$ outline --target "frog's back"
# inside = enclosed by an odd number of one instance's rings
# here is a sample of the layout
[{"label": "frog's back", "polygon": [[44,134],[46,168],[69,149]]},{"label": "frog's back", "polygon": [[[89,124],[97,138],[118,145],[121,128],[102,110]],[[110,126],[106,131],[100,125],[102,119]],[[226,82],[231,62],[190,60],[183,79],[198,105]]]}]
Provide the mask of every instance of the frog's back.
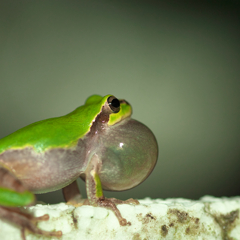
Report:
[{"label": "frog's back", "polygon": [[93,120],[92,117],[86,120],[83,116],[88,113],[89,109],[85,107],[81,106],[65,116],[53,118],[48,119],[36,122],[29,125],[20,129],[13,133],[1,139],[0,140],[0,154],[6,150],[11,149],[21,149],[27,147],[32,147],[38,152],[44,151],[50,147],[65,147],[67,148],[75,145],[79,139],[85,135],[89,130]]},{"label": "frog's back", "polygon": [[65,116],[43,120],[29,125],[7,136],[0,140],[0,154],[4,152],[9,149],[22,149],[28,147],[33,148],[37,152],[43,152],[50,148],[67,148],[76,146],[79,139],[84,137],[90,130],[92,124],[97,115],[101,112],[102,107],[106,100],[112,95],[107,95],[103,97],[99,95],[92,95],[86,100],[85,105],[79,107]]}]

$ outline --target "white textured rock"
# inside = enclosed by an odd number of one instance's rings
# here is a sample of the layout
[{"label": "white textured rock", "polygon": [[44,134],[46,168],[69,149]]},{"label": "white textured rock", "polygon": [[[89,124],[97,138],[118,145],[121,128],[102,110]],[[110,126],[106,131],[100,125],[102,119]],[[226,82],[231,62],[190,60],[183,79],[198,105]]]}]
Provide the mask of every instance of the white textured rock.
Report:
[{"label": "white textured rock", "polygon": [[[119,225],[118,221],[112,211],[99,207],[83,206],[75,208],[64,203],[53,205],[37,205],[29,209],[34,212],[37,217],[47,213],[50,215],[50,221],[39,223],[39,227],[47,231],[56,230],[60,230],[64,233],[60,240],[70,240],[75,239],[84,240],[99,239],[97,240],[120,239],[130,239],[134,240],[149,239],[153,239],[176,240],[180,239],[189,240],[215,240],[219,239],[240,240],[240,221],[239,217],[240,207],[240,197],[226,198],[217,198],[206,196],[198,201],[183,199],[168,199],[164,200],[158,199],[155,200],[149,199],[140,200],[140,205],[117,205],[123,217],[127,219],[132,224],[124,227]],[[20,229],[0,220],[0,240],[21,240]],[[55,237],[49,238],[26,233],[27,240],[36,239],[36,240],[59,239]]]}]

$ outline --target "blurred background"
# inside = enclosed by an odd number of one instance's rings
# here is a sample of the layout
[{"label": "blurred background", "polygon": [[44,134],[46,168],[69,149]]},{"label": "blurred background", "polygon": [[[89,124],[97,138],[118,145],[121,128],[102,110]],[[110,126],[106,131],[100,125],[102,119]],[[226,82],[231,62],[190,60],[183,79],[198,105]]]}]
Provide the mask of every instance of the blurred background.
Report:
[{"label": "blurred background", "polygon": [[[238,1],[144,1],[90,0],[68,1],[15,1],[7,0],[0,3],[0,138],[1,138],[33,122],[52,117],[64,115],[84,103],[85,99],[92,94],[113,94],[117,97],[126,99],[133,107],[133,117],[147,125],[154,133],[159,143],[159,158],[155,169],[148,179],[136,188],[123,192],[105,192],[106,196],[123,199],[148,197],[155,198],[179,197],[197,199],[207,194],[219,197],[240,195],[240,21],[240,6]],[[61,190],[53,193],[38,195],[38,199],[51,203],[63,201]],[[79,180],[80,189],[85,194],[85,187],[83,181]]]}]

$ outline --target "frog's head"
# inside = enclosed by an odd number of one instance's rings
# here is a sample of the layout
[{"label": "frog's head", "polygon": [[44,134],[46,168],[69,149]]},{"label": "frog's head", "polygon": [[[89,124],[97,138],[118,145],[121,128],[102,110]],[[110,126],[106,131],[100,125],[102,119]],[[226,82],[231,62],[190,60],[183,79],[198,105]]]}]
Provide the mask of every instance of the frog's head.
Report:
[{"label": "frog's head", "polygon": [[125,100],[118,100],[115,96],[109,95],[103,97],[95,95],[87,99],[86,104],[101,104],[101,111],[97,116],[92,126],[92,132],[98,134],[98,139],[94,148],[95,154],[99,157],[99,161],[102,163],[99,174],[103,189],[107,190],[120,191],[135,187],[146,179],[152,171],[156,164],[158,153],[158,149],[156,139],[150,129],[143,124],[133,119],[131,119],[132,109],[131,105]]}]

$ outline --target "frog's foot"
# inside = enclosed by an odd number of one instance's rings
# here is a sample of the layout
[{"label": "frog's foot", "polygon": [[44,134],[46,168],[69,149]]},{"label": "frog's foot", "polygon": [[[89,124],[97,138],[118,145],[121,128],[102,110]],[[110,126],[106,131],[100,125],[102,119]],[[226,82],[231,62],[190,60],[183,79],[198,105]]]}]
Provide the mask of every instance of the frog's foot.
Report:
[{"label": "frog's foot", "polygon": [[[104,198],[99,198],[97,201],[97,206],[104,207],[112,210],[115,214],[119,221],[119,224],[122,226],[131,225],[130,221],[129,223],[125,218],[123,218],[120,212],[116,206],[115,204],[135,204],[135,205],[139,204],[139,201],[131,198],[125,201],[114,198],[106,198],[102,197]],[[88,199],[86,199],[83,204],[84,205],[91,205]]]},{"label": "frog's foot", "polygon": [[72,205],[76,207],[82,206],[85,200],[86,199],[83,199],[80,193],[79,189],[77,185],[77,181],[75,181],[70,184],[62,189],[64,198],[68,205]]},{"label": "frog's foot", "polygon": [[113,203],[118,204],[133,204],[137,205],[140,204],[138,200],[131,198],[127,200],[125,200],[125,201],[114,198],[109,198],[109,201],[110,199]]},{"label": "frog's foot", "polygon": [[110,209],[113,211],[118,219],[120,225],[122,226],[131,225],[130,221],[129,223],[125,218],[123,218],[120,212],[113,201],[110,199],[105,198],[103,197],[104,198],[99,198],[97,201],[97,205],[103,207]]},{"label": "frog's foot", "polygon": [[40,229],[36,226],[37,222],[43,221],[47,221],[49,219],[49,215],[46,214],[40,217],[34,217],[32,214],[25,212],[18,208],[2,207],[1,205],[0,210],[0,217],[5,220],[15,224],[21,227],[21,235],[23,240],[26,240],[25,234],[25,230],[28,230],[33,233],[38,234],[45,236],[50,236],[59,237],[63,236],[61,231],[54,231],[50,232],[46,231]]},{"label": "frog's foot", "polygon": [[71,205],[75,207],[79,207],[86,204],[84,204],[86,200],[87,199],[78,198],[76,199],[72,199],[70,200],[65,204],[70,205]]}]

